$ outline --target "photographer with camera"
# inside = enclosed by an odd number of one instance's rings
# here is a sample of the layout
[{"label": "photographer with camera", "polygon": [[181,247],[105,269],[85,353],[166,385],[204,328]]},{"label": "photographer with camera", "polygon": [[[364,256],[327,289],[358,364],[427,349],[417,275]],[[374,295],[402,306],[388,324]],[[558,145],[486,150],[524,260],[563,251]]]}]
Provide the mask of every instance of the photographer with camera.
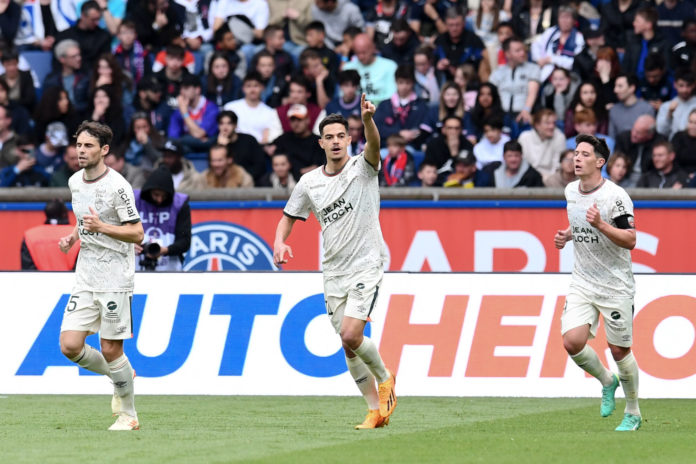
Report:
[{"label": "photographer with camera", "polygon": [[161,166],[152,172],[141,190],[134,190],[136,206],[142,220],[145,234],[143,244],[135,244],[136,260],[136,270],[155,271],[181,271],[184,258],[184,253],[189,249],[191,241],[191,215],[188,195],[175,192],[171,173],[166,166]]}]

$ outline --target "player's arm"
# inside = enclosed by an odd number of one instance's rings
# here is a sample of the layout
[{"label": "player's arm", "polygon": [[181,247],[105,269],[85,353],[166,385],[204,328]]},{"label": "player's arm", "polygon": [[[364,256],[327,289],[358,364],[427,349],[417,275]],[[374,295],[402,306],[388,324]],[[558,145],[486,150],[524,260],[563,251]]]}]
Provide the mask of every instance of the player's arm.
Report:
[{"label": "player's arm", "polygon": [[61,238],[58,244],[60,249],[63,253],[67,253],[71,248],[77,241],[79,237],[78,233],[78,229],[77,224],[72,232],[68,235]]},{"label": "player's arm", "polygon": [[631,250],[636,246],[636,233],[632,215],[623,215],[616,218],[615,220],[617,227],[613,226],[602,219],[596,204],[595,204],[587,210],[586,218],[588,222],[611,240],[615,244],[620,247]]},{"label": "player's arm", "polygon": [[364,92],[361,97],[361,113],[364,126],[364,132],[366,139],[366,143],[364,149],[364,156],[367,162],[376,170],[379,168],[380,154],[380,136],[376,125],[374,122],[373,118],[376,108],[371,102],[366,100]]},{"label": "player's arm", "polygon": [[88,231],[101,233],[118,240],[125,242],[141,244],[144,238],[144,232],[142,224],[139,219],[135,222],[127,222],[117,225],[108,224],[101,221],[96,211],[91,206],[89,207],[91,214],[84,215],[83,220],[83,227]]},{"label": "player's arm", "polygon": [[277,226],[274,244],[274,251],[273,256],[275,265],[278,266],[282,264],[287,263],[288,259],[294,257],[290,246],[285,243],[285,241],[289,236],[292,230],[294,224],[297,219],[284,214],[280,220]]},{"label": "player's arm", "polygon": [[564,248],[565,244],[572,239],[572,234],[570,226],[566,229],[562,230],[558,230],[554,237],[554,243],[556,248],[560,249]]}]

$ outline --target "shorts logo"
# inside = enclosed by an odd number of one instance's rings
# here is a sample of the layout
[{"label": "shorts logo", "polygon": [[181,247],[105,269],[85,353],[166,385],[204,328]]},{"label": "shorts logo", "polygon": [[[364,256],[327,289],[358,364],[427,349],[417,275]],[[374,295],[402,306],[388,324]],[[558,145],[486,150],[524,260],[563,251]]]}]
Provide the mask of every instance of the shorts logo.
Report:
[{"label": "shorts logo", "polygon": [[615,311],[614,310],[611,314],[611,318],[615,320],[617,320],[621,317],[619,312]]},{"label": "shorts logo", "polygon": [[106,314],[104,316],[105,318],[110,319],[118,319],[119,317],[117,313],[116,312],[118,306],[117,306],[116,302],[112,301],[109,301],[106,306],[107,310]]},{"label": "shorts logo", "polygon": [[264,270],[279,270],[273,263],[273,253],[271,247],[262,239],[252,231],[237,224],[226,222],[205,222],[196,224],[192,228],[191,246],[185,257],[184,270],[208,271],[227,270],[251,270],[255,271]]},{"label": "shorts logo", "polygon": [[358,283],[356,286],[356,288],[360,290],[364,289],[365,285],[362,283]]},{"label": "shorts logo", "polygon": [[117,304],[113,301],[111,301],[107,303],[107,309],[110,311],[115,311],[117,308]]}]

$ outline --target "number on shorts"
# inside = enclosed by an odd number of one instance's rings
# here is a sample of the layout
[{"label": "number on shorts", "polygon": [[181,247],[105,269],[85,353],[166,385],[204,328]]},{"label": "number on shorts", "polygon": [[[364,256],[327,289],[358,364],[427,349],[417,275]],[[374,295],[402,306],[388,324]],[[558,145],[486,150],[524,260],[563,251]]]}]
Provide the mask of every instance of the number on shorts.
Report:
[{"label": "number on shorts", "polygon": [[77,295],[72,295],[68,303],[68,305],[66,309],[67,312],[71,312],[75,310],[77,306],[77,299],[80,297]]}]

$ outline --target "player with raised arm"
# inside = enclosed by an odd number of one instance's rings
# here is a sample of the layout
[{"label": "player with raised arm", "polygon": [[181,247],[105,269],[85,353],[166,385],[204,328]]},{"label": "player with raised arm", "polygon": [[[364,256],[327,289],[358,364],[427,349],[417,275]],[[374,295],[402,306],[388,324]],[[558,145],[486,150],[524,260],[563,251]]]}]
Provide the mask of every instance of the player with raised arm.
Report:
[{"label": "player with raised arm", "polygon": [[[71,234],[60,239],[59,248],[66,253],[80,239],[80,251],[75,271],[76,282],[65,310],[61,327],[60,344],[62,353],[72,361],[93,372],[109,376],[115,386],[111,411],[119,417],[109,430],[138,430],[139,424],[134,404],[133,369],[123,351],[123,340],[132,337],[131,304],[135,270],[134,244],[143,242],[144,233],[130,184],[119,173],[104,165],[104,158],[108,154],[113,134],[108,126],[95,122],[84,121],[76,131],[76,145],[80,170],[71,176],[68,183],[72,194],[72,207],[77,219],[76,227]],[[101,352],[84,343],[86,336],[100,332]]]},{"label": "player with raised arm", "polygon": [[[635,247],[636,237],[632,201],[624,189],[601,176],[601,170],[610,155],[605,140],[591,135],[577,135],[574,159],[575,173],[579,179],[568,184],[565,189],[569,227],[556,233],[554,239],[556,248],[562,249],[568,241],[573,241],[575,260],[571,283],[561,321],[564,347],[576,364],[603,384],[600,415],[607,418],[615,409],[615,393],[620,381],[626,397],[624,418],[615,431],[635,431],[641,426],[642,420],[638,402],[639,373],[637,364],[631,351],[633,326],[633,300],[635,289],[630,252]],[[603,319],[609,349],[618,367],[619,377],[604,367],[595,351],[586,342],[596,334],[600,314]]]},{"label": "player with raised arm", "polygon": [[367,143],[363,152],[353,157],[348,156],[347,149],[351,142],[346,119],[338,114],[330,114],[319,124],[320,138],[319,143],[326,155],[326,164],[303,175],[290,196],[277,227],[274,245],[274,262],[280,266],[293,256],[292,249],[285,243],[297,218],[303,221],[313,212],[321,226],[325,253],[322,262],[326,310],[335,329],[340,335],[349,371],[367,403],[368,411],[366,418],[356,429],[371,429],[387,425],[397,402],[394,390],[395,377],[385,366],[375,344],[363,334],[366,322],[375,306],[382,280],[386,251],[379,221],[380,198],[378,184],[378,175],[380,167],[380,136],[373,119],[376,106],[361,96],[361,109]]}]

